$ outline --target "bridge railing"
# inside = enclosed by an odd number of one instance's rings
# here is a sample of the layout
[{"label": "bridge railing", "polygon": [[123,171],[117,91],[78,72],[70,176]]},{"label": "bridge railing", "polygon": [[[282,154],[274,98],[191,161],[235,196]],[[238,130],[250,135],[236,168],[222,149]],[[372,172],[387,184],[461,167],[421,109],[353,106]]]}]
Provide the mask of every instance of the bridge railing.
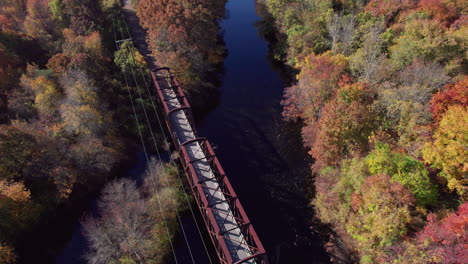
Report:
[{"label": "bridge railing", "polygon": [[228,247],[225,240],[222,238],[221,231],[217,223],[214,212],[210,206],[207,198],[204,194],[203,186],[201,181],[199,180],[192,162],[189,156],[185,144],[179,149],[180,153],[180,160],[183,168],[188,178],[190,186],[204,221],[209,233],[209,235],[212,241],[219,259],[223,263],[229,264],[234,262],[231,255],[230,255]]},{"label": "bridge railing", "polygon": [[[166,124],[169,130],[176,149],[179,154],[179,158],[200,211],[210,237],[213,243],[216,252],[222,264],[237,264],[250,262],[252,260],[259,264],[268,264],[266,252],[234,190],[211,145],[206,138],[197,138],[190,105],[181,88],[178,82],[171,72],[169,68],[160,68],[152,70],[151,74],[161,103],[163,107],[166,120]],[[249,249],[252,254],[247,258],[234,261],[227,245],[226,240],[232,240],[226,234],[231,230],[221,230],[216,220],[215,213],[222,213],[213,208],[213,203],[206,198],[204,189],[211,188],[204,184],[206,180],[200,180],[197,175],[194,165],[197,162],[207,162],[210,167],[219,186],[216,191],[222,192],[237,224],[246,242],[240,241],[233,241],[239,244],[243,244]],[[171,115],[178,111],[184,112],[196,138],[185,142],[179,142],[174,125],[171,121]],[[192,160],[187,149],[187,145],[196,142],[200,145],[206,160]],[[171,107],[163,93],[164,89],[171,89],[174,93],[180,105],[179,107]]]}]

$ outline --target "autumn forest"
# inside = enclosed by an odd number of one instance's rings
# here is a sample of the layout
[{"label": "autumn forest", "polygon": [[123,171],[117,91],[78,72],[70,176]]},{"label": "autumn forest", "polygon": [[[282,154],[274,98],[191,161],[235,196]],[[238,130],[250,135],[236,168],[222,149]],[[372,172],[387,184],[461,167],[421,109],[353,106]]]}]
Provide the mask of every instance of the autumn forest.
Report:
[{"label": "autumn forest", "polygon": [[[35,259],[62,246],[40,245],[41,237],[54,232],[54,225],[80,225],[87,245],[83,263],[152,263],[170,263],[175,251],[172,242],[180,240],[182,223],[179,214],[188,215],[194,202],[186,182],[180,178],[183,172],[162,128],[155,121],[161,114],[153,104],[157,99],[145,84],[152,82],[146,56],[129,38],[131,34],[123,10],[125,4],[130,5],[145,32],[148,48],[157,65],[171,68],[195,110],[205,115],[212,109],[227,67],[223,66],[229,51],[223,38],[222,21],[231,16],[225,7],[228,2],[245,0],[0,0],[0,264],[37,263]],[[324,253],[331,263],[434,263],[467,264],[468,251],[468,2],[460,0],[253,0],[260,20],[252,25],[268,46],[268,60],[279,67],[285,79],[278,118],[299,129],[302,143],[312,161],[308,165],[307,174],[312,180],[305,189],[310,217],[306,222],[317,223]],[[150,153],[169,152],[167,159],[148,158],[138,181],[126,174],[142,147]],[[95,212],[84,212],[89,199],[95,199]],[[60,245],[60,235],[50,234],[50,241]]]}]

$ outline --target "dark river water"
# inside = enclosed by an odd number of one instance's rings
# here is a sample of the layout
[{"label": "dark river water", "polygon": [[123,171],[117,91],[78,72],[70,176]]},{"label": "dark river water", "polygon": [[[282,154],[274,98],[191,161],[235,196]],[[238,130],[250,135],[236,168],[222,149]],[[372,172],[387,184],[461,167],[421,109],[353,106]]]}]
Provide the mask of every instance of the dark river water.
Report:
[{"label": "dark river water", "polygon": [[216,147],[217,154],[247,213],[270,256],[273,264],[280,263],[289,264],[298,263],[329,263],[320,237],[311,231],[312,211],[309,207],[309,199],[306,194],[307,187],[311,185],[310,174],[311,160],[302,145],[298,126],[282,120],[280,102],[285,84],[281,78],[280,74],[270,62],[268,58],[268,44],[262,37],[255,25],[260,19],[257,14],[254,0],[230,0],[227,5],[228,18],[222,22],[224,38],[228,51],[228,55],[225,61],[225,73],[218,106],[201,121],[198,129],[201,136],[207,136]]},{"label": "dark river water", "polygon": [[[301,143],[299,124],[288,123],[282,120],[280,102],[285,84],[281,78],[279,73],[268,59],[268,45],[259,32],[256,24],[260,19],[257,14],[254,0],[230,0],[227,6],[228,16],[222,23],[228,55],[225,61],[225,72],[220,89],[219,103],[198,124],[198,133],[209,138],[254,227],[267,250],[273,264],[329,263],[323,246],[323,242],[317,234],[312,231],[311,220],[313,216],[309,203],[311,181],[309,168],[312,161]],[[80,264],[86,261],[81,257],[88,248],[78,221],[74,226],[70,240],[56,257],[56,264]],[[182,219],[197,263],[208,263],[194,224],[188,213]],[[176,246],[180,264],[191,263],[183,239],[179,238]],[[145,166],[144,155],[139,153],[135,167],[127,174],[136,179],[140,178]],[[91,200],[87,214],[95,214],[96,200]]]}]

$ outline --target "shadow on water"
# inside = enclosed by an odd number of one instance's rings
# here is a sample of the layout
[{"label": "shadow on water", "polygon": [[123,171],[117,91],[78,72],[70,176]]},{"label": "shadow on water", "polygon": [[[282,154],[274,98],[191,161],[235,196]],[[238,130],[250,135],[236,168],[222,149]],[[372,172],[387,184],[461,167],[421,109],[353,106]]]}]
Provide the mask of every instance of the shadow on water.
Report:
[{"label": "shadow on water", "polygon": [[214,143],[218,156],[271,258],[273,263],[328,263],[328,256],[325,251],[321,237],[312,228],[313,213],[309,205],[309,193],[311,181],[310,165],[312,161],[301,143],[300,124],[291,124],[282,120],[280,102],[285,84],[279,72],[275,70],[268,56],[268,44],[260,35],[256,26],[260,18],[256,15],[255,0],[230,0],[227,5],[229,15],[222,23],[224,38],[228,51],[228,55],[225,61],[225,73],[217,107],[199,122],[198,129],[201,136],[206,136]]}]

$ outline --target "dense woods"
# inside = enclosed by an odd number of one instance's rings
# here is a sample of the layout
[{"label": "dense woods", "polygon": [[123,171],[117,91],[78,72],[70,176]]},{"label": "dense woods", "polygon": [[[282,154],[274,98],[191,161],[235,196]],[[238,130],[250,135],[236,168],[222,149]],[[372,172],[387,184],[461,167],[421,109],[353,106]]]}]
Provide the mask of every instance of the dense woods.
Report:
[{"label": "dense woods", "polygon": [[71,197],[83,196],[102,184],[125,158],[124,151],[128,146],[124,139],[134,135],[135,126],[129,111],[128,96],[118,67],[112,61],[115,45],[113,40],[111,15],[120,5],[119,1],[33,0],[8,0],[0,2],[0,207],[0,263],[11,263],[22,260],[21,254],[29,254],[23,243],[30,232],[52,219],[58,207],[68,206]]},{"label": "dense woods", "polygon": [[225,16],[225,0],[184,0],[180,1],[164,0],[134,0],[141,25],[147,30],[147,41],[156,60],[157,65],[170,67],[177,77],[183,88],[192,93],[199,92],[205,88],[213,88],[213,78],[217,71],[219,64],[223,62],[225,50],[220,37],[220,30],[217,21]]},{"label": "dense woods", "polygon": [[304,124],[302,131],[303,141],[315,161],[312,167],[315,178],[316,197],[311,201],[319,219],[328,224],[344,244],[354,260],[361,263],[466,263],[467,255],[468,143],[468,95],[467,58],[468,6],[466,1],[448,0],[406,0],[398,1],[376,0],[263,0],[262,4],[266,13],[263,26],[277,41],[272,47],[274,57],[285,62],[298,72],[295,84],[285,89],[283,102],[283,117],[293,121],[301,119]]},{"label": "dense woods", "polygon": [[[259,2],[265,12],[263,28],[277,40],[271,48],[274,58],[283,62],[297,73],[294,83],[285,89],[282,103],[284,118],[292,122],[301,121],[303,142],[314,159],[312,169],[316,193],[311,205],[320,220],[331,227],[333,242],[343,245],[352,262],[369,263],[464,263],[468,257],[468,81],[468,3],[461,0],[264,0]],[[139,113],[151,103],[138,95],[147,91],[136,84],[149,74],[144,58],[128,40],[116,49],[112,30],[123,30],[119,0],[1,0],[0,5],[0,264],[19,263],[28,253],[27,242],[29,234],[51,220],[60,207],[71,206],[72,198],[84,196],[117,175],[132,141],[142,131],[144,141],[151,141],[150,128],[141,114],[136,125],[128,94],[138,97],[135,111]],[[177,234],[176,206],[183,209],[181,201],[182,192],[175,182],[177,168],[150,160],[141,187],[128,178],[111,180],[104,188],[98,204],[99,216],[85,218],[83,224],[90,248],[86,258],[89,263],[162,263],[170,257],[170,241]],[[142,25],[147,31],[147,40],[158,65],[170,67],[190,95],[215,87],[215,77],[226,53],[217,21],[225,16],[225,0],[132,0]],[[336,262],[340,262],[341,254],[332,248],[330,252]],[[132,75],[137,69],[135,79],[123,77]]]},{"label": "dense woods", "polygon": [[[113,35],[128,36],[121,15],[121,0],[4,0],[0,5],[0,264],[22,262],[28,253],[28,234],[54,219],[59,209],[73,206],[72,200],[76,201],[102,186],[107,180],[121,175],[120,170],[128,159],[126,155],[141,131],[144,143],[150,142],[162,143],[162,136],[152,131],[141,113],[152,104],[142,78],[149,79],[147,63],[130,41],[124,41],[117,50]],[[138,186],[130,179],[114,179],[103,189],[99,204],[99,218],[90,217],[82,223],[91,248],[86,257],[89,263],[163,263],[170,255],[169,241],[174,238],[178,228],[174,208],[184,209],[180,203],[181,189],[174,182],[175,168],[152,160],[148,166],[143,186]],[[213,88],[215,83],[210,80],[223,60],[225,51],[220,38],[217,20],[224,16],[224,1],[142,1],[133,1],[148,32],[148,39],[158,64],[171,67],[184,86],[193,91],[201,91],[203,87]],[[135,99],[135,115],[128,93]],[[154,119],[154,112],[149,110],[148,117]]]}]

